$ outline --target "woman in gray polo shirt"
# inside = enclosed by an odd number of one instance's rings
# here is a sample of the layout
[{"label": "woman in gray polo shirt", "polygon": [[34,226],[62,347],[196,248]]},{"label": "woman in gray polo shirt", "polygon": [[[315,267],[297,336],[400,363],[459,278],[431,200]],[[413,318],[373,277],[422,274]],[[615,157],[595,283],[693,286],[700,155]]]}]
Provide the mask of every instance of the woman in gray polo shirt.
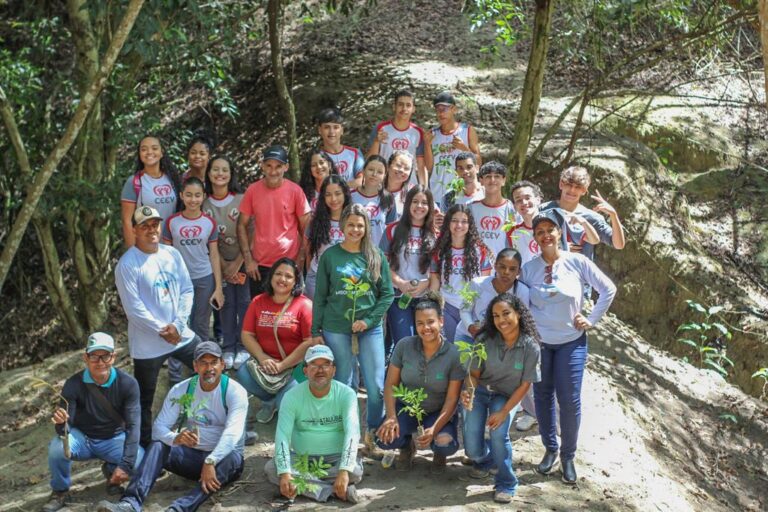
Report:
[{"label": "woman in gray polo shirt", "polygon": [[[494,465],[498,470],[495,476],[494,501],[501,503],[509,503],[515,494],[518,481],[512,467],[512,446],[509,435],[511,421],[521,401],[533,383],[539,381],[540,338],[530,311],[519,298],[506,291],[492,299],[486,311],[484,326],[477,335],[476,342],[485,344],[487,359],[479,364],[472,364],[467,379],[467,388],[475,388],[474,399],[468,390],[462,392],[462,403],[465,408],[464,437],[465,452],[474,462],[470,475],[474,478],[486,478]],[[486,442],[484,435],[486,424],[490,430],[490,440]]]},{"label": "woman in gray polo shirt", "polygon": [[[434,453],[433,468],[439,471],[445,466],[447,457],[455,453],[459,447],[456,420],[456,412],[461,386],[466,373],[461,364],[457,348],[441,336],[443,323],[442,299],[437,292],[427,292],[415,305],[415,326],[417,335],[401,339],[396,345],[388,368],[384,392],[386,418],[377,431],[378,445],[386,450],[401,449],[396,465],[400,469],[407,469],[411,464],[417,448],[430,447]],[[402,384],[409,389],[423,388],[428,396],[421,404],[427,415],[423,419],[424,434],[414,440],[418,427],[416,419],[401,411],[403,404],[393,396],[393,387]]]}]

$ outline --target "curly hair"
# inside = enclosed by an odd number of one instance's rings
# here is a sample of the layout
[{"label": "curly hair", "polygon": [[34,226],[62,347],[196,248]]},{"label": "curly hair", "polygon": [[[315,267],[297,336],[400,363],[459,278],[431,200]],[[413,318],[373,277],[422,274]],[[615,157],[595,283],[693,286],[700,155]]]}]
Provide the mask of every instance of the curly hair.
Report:
[{"label": "curly hair", "polygon": [[420,229],[421,244],[419,262],[419,271],[424,274],[428,271],[431,260],[432,252],[436,244],[436,238],[434,234],[434,205],[433,196],[430,190],[419,183],[409,190],[406,196],[402,215],[395,228],[391,242],[389,259],[390,269],[394,272],[399,271],[399,261],[398,254],[406,245],[413,226],[410,209],[415,196],[420,193],[426,196],[428,204],[428,212],[423,224]]},{"label": "curly hair", "polygon": [[318,148],[313,148],[306,157],[304,163],[299,181],[299,185],[304,193],[308,202],[312,203],[316,189],[313,175],[311,170],[312,156],[319,155],[329,164],[329,175],[338,175],[338,172],[333,161],[325,152]]},{"label": "curly hair", "polygon": [[324,199],[328,186],[332,184],[339,185],[344,195],[344,210],[351,202],[351,196],[349,187],[344,178],[336,174],[328,176],[324,179],[319,192],[317,207],[308,228],[307,236],[309,251],[309,258],[312,259],[319,251],[322,246],[330,242],[331,213]]},{"label": "curly hair", "polygon": [[[144,171],[144,165],[140,158],[141,146],[141,142],[149,138],[155,138],[159,143],[163,154],[160,160],[159,165],[160,171],[169,178],[178,197],[181,187],[181,181],[180,176],[176,167],[167,153],[165,144],[159,136],[151,134],[147,134],[138,141],[137,148],[137,154],[135,172]],[[177,210],[180,202],[177,202]]]},{"label": "curly hair", "polygon": [[456,204],[447,211],[433,253],[437,255],[438,263],[442,269],[441,274],[444,283],[448,284],[453,263],[451,256],[452,243],[450,230],[450,226],[453,216],[457,213],[464,213],[468,219],[468,230],[464,242],[464,262],[462,273],[464,281],[469,281],[473,278],[480,275],[480,264],[478,250],[482,251],[487,249],[481,239],[469,207],[463,204]]},{"label": "curly hair", "polygon": [[521,334],[529,336],[538,343],[542,343],[541,338],[532,315],[528,307],[516,296],[513,293],[505,292],[498,295],[491,300],[486,310],[483,326],[478,334],[490,338],[501,335],[495,325],[493,318],[493,307],[497,304],[501,302],[509,304],[519,316],[519,328]]}]

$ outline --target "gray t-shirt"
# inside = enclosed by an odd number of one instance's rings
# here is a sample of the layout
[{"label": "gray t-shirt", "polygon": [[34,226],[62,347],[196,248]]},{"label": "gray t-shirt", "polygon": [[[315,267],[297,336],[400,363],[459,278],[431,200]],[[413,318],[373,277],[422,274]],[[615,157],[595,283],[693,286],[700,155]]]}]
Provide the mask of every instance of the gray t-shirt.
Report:
[{"label": "gray t-shirt", "polygon": [[438,350],[428,361],[425,357],[422,342],[418,336],[410,336],[400,340],[396,345],[390,363],[401,369],[401,383],[409,389],[421,387],[427,392],[427,398],[423,403],[423,407],[427,413],[438,411],[443,407],[447,393],[450,381],[463,380],[466,374],[460,362],[459,352],[453,344],[444,341]]},{"label": "gray t-shirt", "polygon": [[[521,335],[513,347],[507,347],[501,336],[490,337],[479,335],[477,342],[485,343],[486,347],[487,359],[480,366],[481,373],[478,382],[494,392],[509,396],[525,382],[537,382],[541,381],[540,370],[540,346],[532,337],[525,335]],[[477,369],[477,365],[473,363],[473,369]]]}]

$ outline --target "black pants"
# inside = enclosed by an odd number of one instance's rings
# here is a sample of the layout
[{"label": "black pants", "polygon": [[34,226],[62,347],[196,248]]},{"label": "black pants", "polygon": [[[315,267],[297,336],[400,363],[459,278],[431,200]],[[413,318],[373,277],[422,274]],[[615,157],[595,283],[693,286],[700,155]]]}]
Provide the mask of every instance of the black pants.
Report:
[{"label": "black pants", "polygon": [[258,266],[258,270],[261,277],[261,279],[257,281],[253,279],[249,279],[250,289],[252,299],[253,298],[260,294],[264,292],[264,287],[267,281],[268,277],[271,267]]}]

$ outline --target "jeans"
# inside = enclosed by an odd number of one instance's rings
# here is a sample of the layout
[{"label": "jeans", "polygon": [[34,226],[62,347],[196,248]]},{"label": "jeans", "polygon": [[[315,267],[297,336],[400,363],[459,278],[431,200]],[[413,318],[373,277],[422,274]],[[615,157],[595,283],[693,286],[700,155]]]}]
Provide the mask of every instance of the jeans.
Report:
[{"label": "jeans", "polygon": [[502,410],[509,397],[506,395],[489,391],[485,386],[478,386],[475,391],[472,411],[465,411],[464,422],[464,445],[467,456],[471,458],[477,467],[486,470],[496,467],[499,471],[495,476],[495,491],[515,494],[518,483],[512,464],[513,450],[509,435],[509,428],[518,406],[513,409],[507,416],[506,420],[498,428],[490,430],[490,440],[485,440],[485,428],[488,417],[492,414]]},{"label": "jeans", "polygon": [[454,343],[455,337],[456,329],[460,321],[459,309],[445,302],[444,307],[444,320],[443,331],[445,339],[450,343]]},{"label": "jeans", "polygon": [[[309,483],[316,486],[307,490],[301,495],[319,502],[326,502],[334,492],[334,483],[340,469],[339,464],[341,460],[341,456],[337,454],[322,456],[323,462],[332,465],[327,470],[327,476],[320,478],[314,478],[308,479]],[[270,459],[265,465],[264,472],[269,482],[279,487],[280,480],[274,459]],[[348,485],[355,485],[361,481],[364,473],[362,459],[358,456],[354,470],[349,473],[349,481]],[[296,461],[298,457],[294,452],[291,452],[291,460]],[[292,468],[292,474],[299,474],[294,465]],[[310,459],[316,459],[320,456],[314,456],[310,455]]]},{"label": "jeans", "polygon": [[215,280],[213,274],[204,277],[192,280],[194,291],[194,295],[192,308],[189,319],[190,328],[204,341],[210,340],[210,327],[211,313],[212,309],[209,301],[215,290]]},{"label": "jeans", "polygon": [[183,362],[187,366],[192,370],[193,356],[195,348],[201,339],[196,336],[193,340],[168,354],[150,359],[134,359],[134,376],[138,382],[140,393],[141,419],[141,431],[140,444],[146,448],[151,441],[152,421],[152,406],[157,383],[158,375],[164,361],[172,356]]},{"label": "jeans", "polygon": [[[71,483],[71,461],[83,461],[93,459],[99,459],[107,463],[107,469],[111,474],[122,459],[125,440],[125,432],[121,433],[109,439],[96,439],[87,437],[83,432],[76,428],[71,428],[68,435],[71,456],[68,460],[64,455],[62,440],[57,436],[50,441],[48,452],[48,463],[51,476],[50,485],[53,490],[59,492],[69,490]],[[135,468],[139,467],[144,454],[143,449],[139,446],[135,464]],[[134,472],[134,468],[130,468],[130,473]]]},{"label": "jeans", "polygon": [[587,338],[585,333],[574,341],[558,345],[541,343],[541,382],[534,384],[534,397],[536,412],[542,443],[548,451],[557,451],[555,395],[560,408],[560,420],[562,445],[560,449],[561,461],[573,460],[576,451],[581,412],[581,402],[580,398],[584,369],[587,357]]},{"label": "jeans", "polygon": [[[153,441],[147,449],[143,462],[139,468],[137,473],[131,480],[120,502],[129,503],[136,512],[142,511],[142,504],[151,490],[160,473],[164,469],[183,477],[197,482],[200,478],[205,458],[211,453],[179,445],[171,447],[159,441]],[[232,451],[215,465],[216,477],[222,487],[238,479],[242,473],[244,465],[244,459],[242,454],[236,451]],[[171,505],[177,512],[193,512],[211,496],[203,491],[198,482],[194,489],[189,493],[175,500]]]},{"label": "jeans", "polygon": [[400,309],[397,305],[399,298],[396,298],[390,307],[386,316],[387,326],[387,334],[385,340],[385,354],[388,361],[397,343],[402,339],[406,337],[415,335],[415,320],[414,318],[415,312],[413,299],[410,305],[405,309]]},{"label": "jeans", "polygon": [[271,402],[276,399],[275,404],[278,408],[285,393],[290,389],[298,385],[295,379],[291,378],[286,385],[281,388],[276,394],[272,394],[262,388],[258,383],[251,375],[247,368],[247,364],[243,364],[237,371],[235,377],[238,382],[250,393],[257,397],[263,402]]},{"label": "jeans", "polygon": [[[451,418],[442,428],[439,432],[435,432],[430,447],[434,454],[447,456],[451,456],[458,451],[459,445],[457,431],[457,420],[458,416],[455,413]],[[412,436],[417,432],[418,426],[417,420],[405,412],[401,412],[403,404],[397,401],[396,406],[399,429],[399,437],[395,439],[390,443],[383,443],[377,440],[377,444],[383,449],[388,450],[399,449],[410,443]],[[439,416],[441,411],[439,410],[427,414],[423,419],[422,424],[424,428],[428,428],[433,425]],[[436,440],[440,434],[447,434],[451,437],[451,441],[447,444],[437,444]]]},{"label": "jeans", "polygon": [[383,392],[385,365],[383,331],[380,325],[358,333],[359,347],[359,353],[356,357],[352,354],[351,339],[351,333],[335,333],[328,331],[323,331],[323,336],[325,343],[334,353],[336,369],[335,380],[343,383],[356,390],[359,382],[353,382],[356,374],[354,370],[355,362],[359,363],[367,392],[366,410],[367,414],[367,426],[368,430],[378,428],[383,419]]},{"label": "jeans", "polygon": [[240,333],[242,330],[243,320],[250,301],[250,291],[248,283],[240,284],[234,284],[226,282],[223,288],[225,301],[224,305],[219,312],[223,341],[222,352],[232,352],[234,353],[245,350],[240,340]]}]

